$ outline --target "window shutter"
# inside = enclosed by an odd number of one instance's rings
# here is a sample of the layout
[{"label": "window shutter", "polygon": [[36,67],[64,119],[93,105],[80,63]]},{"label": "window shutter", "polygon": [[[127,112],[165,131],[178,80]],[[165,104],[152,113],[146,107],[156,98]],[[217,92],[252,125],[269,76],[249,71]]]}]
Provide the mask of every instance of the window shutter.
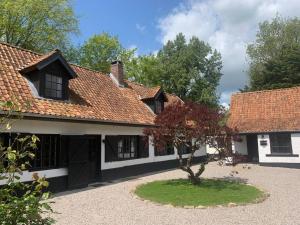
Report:
[{"label": "window shutter", "polygon": [[149,140],[148,136],[138,136],[138,158],[144,158],[149,157]]},{"label": "window shutter", "polygon": [[120,138],[119,136],[111,136],[107,135],[106,137],[105,135],[105,162],[109,162],[118,160],[118,142]]}]

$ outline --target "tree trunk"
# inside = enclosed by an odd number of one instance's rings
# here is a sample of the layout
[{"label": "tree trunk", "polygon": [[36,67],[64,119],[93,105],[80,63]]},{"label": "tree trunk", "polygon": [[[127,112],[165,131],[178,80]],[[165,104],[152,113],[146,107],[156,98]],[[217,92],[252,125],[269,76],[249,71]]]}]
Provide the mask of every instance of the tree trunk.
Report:
[{"label": "tree trunk", "polygon": [[193,151],[188,158],[187,161],[186,165],[184,165],[183,159],[181,154],[179,154],[179,159],[180,169],[188,173],[188,178],[191,182],[191,183],[195,185],[200,183],[201,181],[200,177],[204,171],[205,169],[205,163],[201,163],[201,164],[197,172],[195,174],[191,168],[192,164],[193,154],[194,156]]}]

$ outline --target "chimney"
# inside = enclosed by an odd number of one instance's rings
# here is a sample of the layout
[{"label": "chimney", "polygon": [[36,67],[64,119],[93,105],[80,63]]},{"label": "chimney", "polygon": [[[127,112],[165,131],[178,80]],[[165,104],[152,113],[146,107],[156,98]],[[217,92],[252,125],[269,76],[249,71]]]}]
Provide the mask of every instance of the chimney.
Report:
[{"label": "chimney", "polygon": [[123,64],[122,62],[117,60],[118,61],[113,61],[111,64],[111,72],[112,78],[120,87],[124,87],[124,77]]}]

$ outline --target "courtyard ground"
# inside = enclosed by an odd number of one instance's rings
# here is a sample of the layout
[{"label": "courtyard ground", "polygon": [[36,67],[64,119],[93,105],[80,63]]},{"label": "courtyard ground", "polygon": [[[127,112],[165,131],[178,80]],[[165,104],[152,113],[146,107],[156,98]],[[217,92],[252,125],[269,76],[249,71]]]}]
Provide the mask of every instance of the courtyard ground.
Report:
[{"label": "courtyard ground", "polygon": [[[61,193],[54,198],[55,203],[54,206],[55,211],[59,213],[54,215],[58,225],[149,225],[170,225],[195,224],[237,225],[300,225],[300,169],[296,169],[269,167],[264,167],[250,164],[243,168],[246,165],[238,165],[233,169],[239,172],[235,176],[267,192],[270,196],[262,203],[231,207],[218,207],[202,209],[194,209],[176,208],[169,206],[158,205],[154,203],[140,200],[132,192],[137,185],[154,180],[178,178],[185,178],[186,174],[177,169],[118,182],[98,187],[91,187],[79,190]],[[228,166],[222,167],[214,163],[207,166],[204,176],[211,178],[216,177],[220,178],[229,176],[233,168]]]}]

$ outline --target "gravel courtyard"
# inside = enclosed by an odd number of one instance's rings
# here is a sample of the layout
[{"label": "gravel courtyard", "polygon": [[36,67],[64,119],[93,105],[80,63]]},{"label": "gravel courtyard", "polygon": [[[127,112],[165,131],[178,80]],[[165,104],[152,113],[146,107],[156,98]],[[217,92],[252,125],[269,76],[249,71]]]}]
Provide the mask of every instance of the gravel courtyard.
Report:
[{"label": "gravel courtyard", "polygon": [[[142,201],[134,197],[131,191],[139,184],[153,180],[177,178],[185,177],[185,174],[179,170],[174,170],[141,177],[134,179],[98,187],[92,187],[78,191],[70,192],[65,192],[54,198],[54,209],[61,214],[54,215],[58,225],[96,225],[100,224],[111,225],[174,225],[191,224],[242,225],[300,225],[300,169],[296,169],[265,167],[261,167],[257,165],[249,165],[252,169],[245,169],[240,165],[234,168],[240,173],[235,176],[244,179],[269,193],[271,196],[261,203],[244,206],[230,207],[219,207],[203,209],[188,209],[157,205],[153,203]],[[221,167],[215,164],[211,164],[207,166],[204,177],[220,177],[229,176],[233,167]]]}]

